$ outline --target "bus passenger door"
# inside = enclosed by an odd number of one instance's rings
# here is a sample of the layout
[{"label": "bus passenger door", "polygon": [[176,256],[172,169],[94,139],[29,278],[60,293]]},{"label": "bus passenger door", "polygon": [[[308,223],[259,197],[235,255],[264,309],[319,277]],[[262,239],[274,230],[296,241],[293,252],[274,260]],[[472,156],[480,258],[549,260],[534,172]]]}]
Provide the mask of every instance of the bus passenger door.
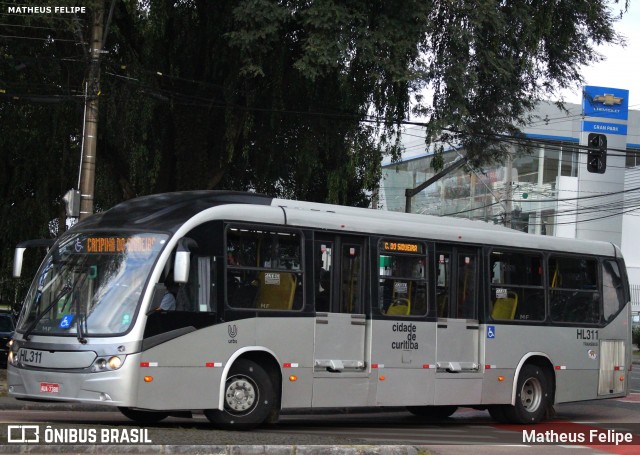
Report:
[{"label": "bus passenger door", "polygon": [[314,350],[314,381],[312,406],[354,406],[367,404],[368,395],[367,391],[368,378],[366,374],[365,353],[366,319],[364,305],[366,254],[364,239],[350,236],[316,236],[314,244],[314,280],[316,315]]},{"label": "bus passenger door", "polygon": [[479,337],[478,300],[480,295],[479,280],[479,253],[477,249],[440,246],[436,252],[436,272],[437,339],[436,358],[437,370],[436,405],[475,403],[481,398],[481,369],[479,363]]}]

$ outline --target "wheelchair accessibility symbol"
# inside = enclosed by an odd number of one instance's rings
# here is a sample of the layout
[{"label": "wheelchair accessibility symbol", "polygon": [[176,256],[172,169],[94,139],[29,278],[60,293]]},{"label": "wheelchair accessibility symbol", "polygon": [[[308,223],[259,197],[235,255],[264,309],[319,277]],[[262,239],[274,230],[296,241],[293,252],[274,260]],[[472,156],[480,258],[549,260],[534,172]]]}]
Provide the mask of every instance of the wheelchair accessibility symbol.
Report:
[{"label": "wheelchair accessibility symbol", "polygon": [[70,328],[74,318],[74,315],[70,314],[64,316],[61,320],[59,324],[59,328],[64,329],[68,329]]},{"label": "wheelchair accessibility symbol", "polygon": [[487,326],[487,337],[488,339],[492,339],[495,338],[496,334],[495,326]]}]

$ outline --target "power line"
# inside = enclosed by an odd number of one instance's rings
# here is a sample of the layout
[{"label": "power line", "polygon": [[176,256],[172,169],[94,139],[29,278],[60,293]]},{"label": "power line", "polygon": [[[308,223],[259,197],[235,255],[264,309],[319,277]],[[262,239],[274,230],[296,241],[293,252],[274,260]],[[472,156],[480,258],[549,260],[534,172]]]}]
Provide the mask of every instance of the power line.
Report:
[{"label": "power line", "polygon": [[75,39],[69,39],[50,37],[45,38],[33,37],[24,36],[8,35],[0,35],[0,38],[17,39],[33,40],[51,42],[72,42],[78,44],[87,44],[86,42],[74,40]]}]

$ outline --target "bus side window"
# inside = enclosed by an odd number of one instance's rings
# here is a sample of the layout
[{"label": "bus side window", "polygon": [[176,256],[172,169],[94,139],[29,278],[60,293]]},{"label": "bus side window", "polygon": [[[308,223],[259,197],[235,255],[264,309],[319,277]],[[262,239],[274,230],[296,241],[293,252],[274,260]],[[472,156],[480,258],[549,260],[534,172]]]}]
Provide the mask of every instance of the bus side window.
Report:
[{"label": "bus side window", "polygon": [[378,306],[380,313],[390,316],[424,316],[428,311],[427,300],[426,246],[422,243],[413,241],[398,241],[390,239],[385,239],[379,243],[380,254],[378,259],[379,269],[379,299]]},{"label": "bus side window", "polygon": [[543,285],[542,255],[536,253],[513,251],[493,250],[490,256],[491,281],[490,286],[492,308],[490,313],[493,320],[539,321],[545,319],[545,297]]},{"label": "bus side window", "polygon": [[600,294],[598,290],[598,264],[595,259],[583,257],[569,257],[551,256],[549,262],[549,268],[550,308],[552,320],[558,322],[593,323],[599,323],[601,314],[600,303]]},{"label": "bus side window", "polygon": [[623,282],[617,262],[610,260],[605,260],[603,263],[603,314],[605,322],[611,321],[625,305]]},{"label": "bus side window", "polygon": [[227,304],[231,307],[264,310],[301,310],[303,301],[303,272],[301,268],[301,244],[300,235],[295,232],[255,228],[231,227],[227,230],[226,259],[226,288]]}]

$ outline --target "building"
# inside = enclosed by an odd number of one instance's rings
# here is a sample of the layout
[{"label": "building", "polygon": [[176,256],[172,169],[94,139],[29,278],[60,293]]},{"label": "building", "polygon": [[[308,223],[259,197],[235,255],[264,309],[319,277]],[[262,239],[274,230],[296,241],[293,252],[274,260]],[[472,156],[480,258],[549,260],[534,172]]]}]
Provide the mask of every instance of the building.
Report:
[{"label": "building", "polygon": [[[536,120],[523,131],[531,141],[530,154],[517,154],[514,146],[513,158],[503,165],[491,166],[470,172],[465,167],[455,171],[418,193],[412,200],[412,212],[445,216],[463,217],[507,225],[532,234],[608,241],[620,245],[626,260],[636,312],[640,312],[640,242],[634,237],[640,230],[640,110],[628,110],[628,90],[585,86],[585,100],[582,105],[565,104],[565,112],[552,103],[541,103],[533,114]],[[424,152],[423,132],[417,128],[407,129],[403,138],[404,151],[402,161],[395,163],[383,162],[383,176],[379,191],[378,208],[396,211],[405,211],[405,189],[416,187],[435,174],[431,166],[431,154]],[[605,173],[589,172],[587,162],[589,154],[585,149],[591,134],[604,134],[607,142],[606,167]],[[464,151],[452,149],[445,153],[445,166],[464,155]]]}]

